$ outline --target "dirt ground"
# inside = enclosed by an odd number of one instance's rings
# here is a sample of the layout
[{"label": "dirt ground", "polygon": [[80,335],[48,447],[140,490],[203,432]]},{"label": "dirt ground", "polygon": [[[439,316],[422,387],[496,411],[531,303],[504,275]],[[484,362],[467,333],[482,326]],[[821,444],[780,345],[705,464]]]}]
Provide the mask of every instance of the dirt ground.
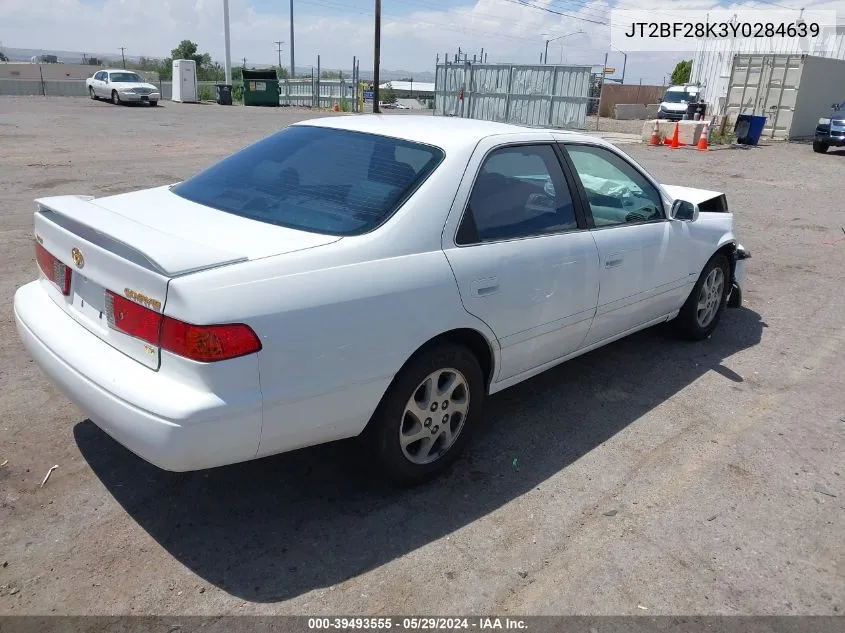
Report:
[{"label": "dirt ground", "polygon": [[[171,474],[148,465],[109,439],[45,379],[19,343],[11,314],[14,289],[36,277],[32,235],[33,198],[66,193],[104,195],[176,181],[309,112],[165,103],[157,109],[118,107],[82,99],[0,98],[0,413],[0,614],[649,614],[845,614],[845,243],[845,215],[834,191],[842,179],[845,151],[816,155],[806,144],[701,152],[623,145],[663,182],[726,191],[743,242],[752,253],[743,309],[728,311],[714,337],[697,345],[679,341],[662,328],[651,329],[565,364],[490,399],[485,430],[449,474],[425,487],[395,491],[359,472],[346,442],[200,473]],[[41,481],[52,465],[59,465],[42,489]]]}]

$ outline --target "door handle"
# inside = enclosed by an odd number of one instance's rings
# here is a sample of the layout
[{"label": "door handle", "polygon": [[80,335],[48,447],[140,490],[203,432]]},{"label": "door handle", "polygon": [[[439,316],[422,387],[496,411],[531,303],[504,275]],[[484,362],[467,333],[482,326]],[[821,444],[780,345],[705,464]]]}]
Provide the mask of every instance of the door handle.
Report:
[{"label": "door handle", "polygon": [[605,268],[613,268],[621,266],[623,262],[623,258],[616,258],[612,259],[605,260]]},{"label": "door handle", "polygon": [[499,282],[498,278],[494,277],[492,278],[488,278],[476,280],[471,283],[471,291],[474,296],[482,297],[494,294],[499,291]]}]

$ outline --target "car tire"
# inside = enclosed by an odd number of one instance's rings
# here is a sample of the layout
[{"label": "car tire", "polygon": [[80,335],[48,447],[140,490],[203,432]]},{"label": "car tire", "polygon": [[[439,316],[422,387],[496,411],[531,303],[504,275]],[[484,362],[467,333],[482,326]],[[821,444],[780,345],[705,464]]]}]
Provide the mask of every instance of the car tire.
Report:
[{"label": "car tire", "polygon": [[723,253],[717,253],[706,264],[694,287],[676,319],[676,325],[682,335],[691,340],[702,340],[710,336],[717,326],[724,311],[731,286],[729,259]]},{"label": "car tire", "polygon": [[380,474],[393,483],[402,486],[416,485],[432,478],[443,472],[459,455],[480,423],[486,389],[483,373],[475,355],[465,347],[451,343],[443,343],[423,350],[411,358],[395,377],[362,436]]},{"label": "car tire", "polygon": [[111,94],[111,100],[114,105],[119,105],[122,103],[118,94],[116,90],[113,90]]},{"label": "car tire", "polygon": [[89,87],[88,90],[90,99],[94,100],[98,100],[98,98],[95,93],[93,87]]},{"label": "car tire", "polygon": [[149,102],[150,106],[153,107],[158,106],[158,102],[157,100],[153,100]]},{"label": "car tire", "polygon": [[817,153],[825,153],[829,150],[829,145],[825,143],[818,141],[813,141],[813,151]]}]

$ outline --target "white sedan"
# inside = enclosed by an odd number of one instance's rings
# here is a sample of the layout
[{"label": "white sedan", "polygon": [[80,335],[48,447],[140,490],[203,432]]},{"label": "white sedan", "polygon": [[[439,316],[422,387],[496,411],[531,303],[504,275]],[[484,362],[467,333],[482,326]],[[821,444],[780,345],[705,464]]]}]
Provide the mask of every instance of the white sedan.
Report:
[{"label": "white sedan", "polygon": [[748,252],[739,244],[724,194],[660,184],[626,154],[602,140],[573,133],[446,117],[371,116],[310,119],[272,135],[178,184],[107,197],[62,196],[39,199],[33,221],[40,278],[15,292],[14,313],[21,340],[42,369],[100,428],[141,457],[168,471],[199,470],[359,435],[385,473],[399,482],[419,482],[438,473],[455,458],[481,424],[485,398],[573,357],[650,326],[672,320],[689,337],[702,340],[714,331],[726,306],[738,306]]},{"label": "white sedan", "polygon": [[101,98],[110,100],[116,105],[124,103],[147,103],[152,106],[156,106],[161,97],[159,88],[147,82],[138,74],[132,71],[107,69],[99,71],[85,81],[90,98],[96,100]]}]

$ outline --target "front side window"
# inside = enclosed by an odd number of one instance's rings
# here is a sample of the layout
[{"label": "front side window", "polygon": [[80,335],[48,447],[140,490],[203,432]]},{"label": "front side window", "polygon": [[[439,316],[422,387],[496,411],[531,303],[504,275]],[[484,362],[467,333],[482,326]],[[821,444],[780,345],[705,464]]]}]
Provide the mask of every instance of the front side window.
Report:
[{"label": "front side window", "polygon": [[314,126],[293,126],[260,141],[223,160],[171,189],[179,196],[215,209],[267,223],[313,232],[335,235],[355,235],[370,231],[386,220],[424,179],[437,167],[444,155],[439,148],[385,136]]},{"label": "front side window", "polygon": [[458,231],[456,242],[461,245],[528,237],[575,229],[577,224],[572,198],[554,149],[549,145],[508,147],[495,150],[485,159],[471,192],[468,205]]},{"label": "front side window", "polygon": [[639,171],[615,153],[604,148],[585,145],[566,145],[565,147],[585,191],[595,226],[600,227],[655,221],[665,219],[660,193]]}]

